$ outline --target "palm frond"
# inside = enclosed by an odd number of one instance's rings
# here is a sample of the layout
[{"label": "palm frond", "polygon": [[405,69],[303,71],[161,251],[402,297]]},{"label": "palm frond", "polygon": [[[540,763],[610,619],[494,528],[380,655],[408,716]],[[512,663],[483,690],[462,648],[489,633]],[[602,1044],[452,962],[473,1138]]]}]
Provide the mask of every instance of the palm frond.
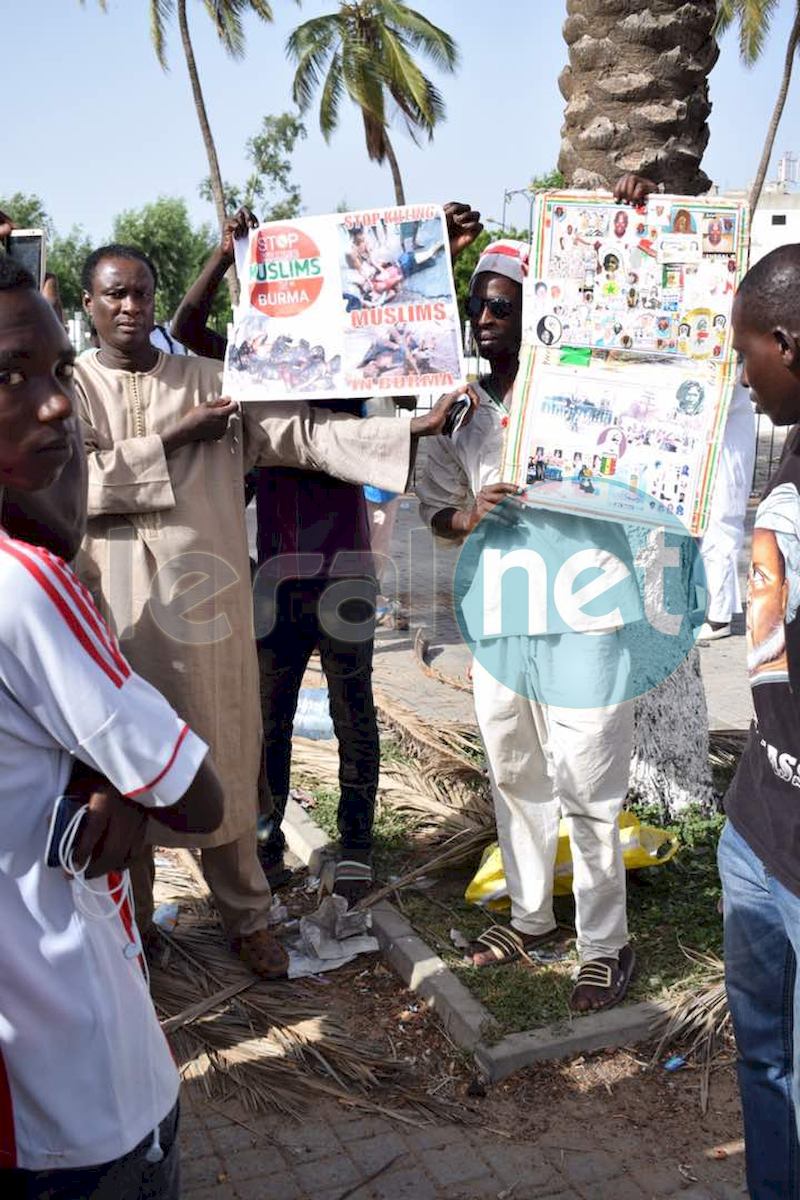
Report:
[{"label": "palm frond", "polygon": [[304,113],[310,107],[316,90],[322,80],[323,73],[332,53],[332,48],[339,36],[338,20],[329,16],[312,19],[299,26],[290,34],[285,47],[287,56],[297,64],[292,89],[293,99]]},{"label": "palm frond", "polygon": [[157,900],[180,899],[182,917],[174,934],[161,934],[166,949],[160,964],[151,969],[151,991],[184,1081],[208,1100],[234,1098],[254,1113],[274,1109],[296,1119],[313,1099],[326,1096],[369,1112],[386,1114],[415,1126],[447,1111],[445,1104],[419,1090],[404,1065],[380,1048],[353,1038],[316,993],[302,982],[263,985],[232,957],[207,901],[207,890],[190,851],[170,851],[158,861]]},{"label": "palm frond", "polygon": [[778,0],[719,0],[717,16],[714,27],[715,34],[725,32],[734,22],[738,23],[740,56],[749,67],[759,58],[769,32],[772,17],[778,5]]},{"label": "palm frond", "polygon": [[385,127],[386,121],[384,89],[380,63],[367,45],[362,42],[346,42],[341,45],[341,54],[343,83],[351,100],[374,122]]},{"label": "palm frond", "polygon": [[713,954],[705,954],[683,947],[686,957],[704,971],[704,979],[700,985],[679,994],[668,1012],[654,1029],[654,1036],[660,1036],[650,1065],[656,1065],[666,1053],[675,1048],[680,1048],[690,1057],[696,1059],[700,1067],[700,1105],[703,1112],[707,1112],[709,1096],[711,1072],[720,1055],[727,1049],[732,1037],[732,1027],[725,986],[723,961]]},{"label": "palm frond", "polygon": [[387,28],[383,32],[383,47],[382,64],[386,87],[405,116],[414,123],[430,130],[436,119],[435,113],[429,108],[429,90],[432,85],[414,61],[400,38]]},{"label": "palm frond", "polygon": [[455,71],[459,65],[460,57],[456,42],[448,33],[435,25],[422,14],[395,0],[380,0],[380,8],[385,16],[385,24],[393,26],[413,48],[421,50],[438,69],[449,72]]},{"label": "palm frond", "polygon": [[166,27],[174,12],[174,0],[150,0],[150,28],[151,40],[159,63],[164,70],[168,69],[166,57]]},{"label": "palm frond", "polygon": [[320,128],[327,142],[338,125],[340,103],[344,90],[342,71],[341,56],[338,49],[331,59],[320,100],[319,115]]},{"label": "palm frond", "polygon": [[368,156],[370,160],[381,164],[385,161],[387,153],[386,140],[386,127],[385,123],[373,117],[366,109],[362,109],[362,116],[365,134],[365,142]]},{"label": "palm frond", "polygon": [[209,16],[214,23],[217,35],[227,53],[236,60],[243,58],[245,50],[245,36],[242,18],[242,11],[243,5],[237,0],[204,0],[204,5]]},{"label": "palm frond", "polygon": [[[422,51],[438,69],[453,71],[458,64],[458,51],[454,40],[420,13],[397,0],[356,0],[340,4],[338,11],[306,22],[293,31],[286,43],[287,55],[297,63],[292,96],[304,111],[310,106],[314,93],[322,85],[320,124],[328,138],[337,124],[343,91],[361,109],[369,158],[382,163],[386,155],[386,94],[390,95],[402,115],[414,140],[421,129],[431,137],[434,125],[444,117],[444,104],[441,94],[416,63],[411,50]],[[323,72],[335,45],[342,76],[328,75],[323,86]]]}]

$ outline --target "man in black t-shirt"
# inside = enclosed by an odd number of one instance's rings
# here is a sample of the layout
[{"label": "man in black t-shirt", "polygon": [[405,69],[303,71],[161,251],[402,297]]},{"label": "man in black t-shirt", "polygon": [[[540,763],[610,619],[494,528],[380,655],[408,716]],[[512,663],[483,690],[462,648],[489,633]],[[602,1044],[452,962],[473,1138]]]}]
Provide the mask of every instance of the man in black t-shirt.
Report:
[{"label": "man in black t-shirt", "polygon": [[[726,985],[739,1054],[739,1078],[744,1116],[748,1186],[753,1200],[800,1197],[800,1147],[797,1131],[800,1108],[800,986],[796,981],[800,936],[800,435],[797,431],[759,506],[755,522],[747,603],[748,667],[756,716],[740,765],[724,802],[728,819],[718,850],[724,897]],[[755,400],[776,425],[790,425],[800,420],[800,244],[783,246],[758,262],[742,281],[733,309],[734,343],[744,362],[743,383],[751,388]]]}]

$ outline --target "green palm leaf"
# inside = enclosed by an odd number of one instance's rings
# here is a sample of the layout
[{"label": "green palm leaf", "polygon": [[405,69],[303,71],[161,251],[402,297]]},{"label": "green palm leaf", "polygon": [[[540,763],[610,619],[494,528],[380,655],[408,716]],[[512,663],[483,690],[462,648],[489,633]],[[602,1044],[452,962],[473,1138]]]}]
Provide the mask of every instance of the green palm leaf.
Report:
[{"label": "green palm leaf", "polygon": [[382,0],[381,5],[387,21],[403,34],[405,40],[415,49],[421,50],[429,58],[433,65],[442,70],[452,72],[459,66],[460,57],[456,43],[446,32],[436,26],[420,13],[392,0]]},{"label": "green palm leaf", "polygon": [[341,56],[337,50],[333,55],[322,92],[320,103],[320,127],[325,139],[329,140],[338,123],[339,108],[344,89]]},{"label": "green palm leaf", "polygon": [[771,19],[778,4],[778,0],[719,0],[715,32],[725,32],[734,22],[738,22],[740,54],[746,65],[752,65],[760,55],[770,28]]}]

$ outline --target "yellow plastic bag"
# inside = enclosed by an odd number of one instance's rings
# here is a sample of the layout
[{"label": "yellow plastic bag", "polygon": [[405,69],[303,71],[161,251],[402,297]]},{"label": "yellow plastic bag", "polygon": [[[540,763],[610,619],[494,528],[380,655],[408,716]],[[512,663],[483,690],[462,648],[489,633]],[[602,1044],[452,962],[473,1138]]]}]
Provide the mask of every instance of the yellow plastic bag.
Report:
[{"label": "yellow plastic bag", "polygon": [[[639,869],[658,866],[670,860],[678,850],[678,838],[660,829],[642,824],[633,812],[623,811],[619,819],[623,858],[626,870]],[[500,847],[495,843],[485,849],[478,870],[466,889],[465,900],[496,911],[505,911],[510,908]],[[572,858],[566,823],[561,820],[555,868],[554,895],[567,895],[572,889]]]}]

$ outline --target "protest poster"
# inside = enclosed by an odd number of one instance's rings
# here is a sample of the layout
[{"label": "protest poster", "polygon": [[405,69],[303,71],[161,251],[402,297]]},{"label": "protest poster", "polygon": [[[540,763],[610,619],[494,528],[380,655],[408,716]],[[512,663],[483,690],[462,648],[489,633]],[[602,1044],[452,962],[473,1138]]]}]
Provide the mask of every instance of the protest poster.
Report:
[{"label": "protest poster", "polygon": [[621,207],[605,194],[545,192],[537,200],[529,271],[523,289],[523,344],[504,450],[503,477],[526,488],[525,499],[536,506],[586,515],[660,524],[665,511],[680,520],[694,536],[706,527],[724,425],[736,375],[731,329],[732,300],[745,266],[749,214],[743,204],[722,200],[653,195],[642,209]]},{"label": "protest poster", "polygon": [[307,218],[263,225],[236,243],[236,254],[241,296],[226,357],[224,392],[239,401],[330,399],[453,389],[466,379],[444,211],[437,205],[416,205]]},{"label": "protest poster", "polygon": [[652,194],[641,209],[617,205],[608,197],[563,192],[542,194],[537,205],[525,307],[525,341],[547,347],[569,345],[698,359],[723,359],[729,354],[731,306],[745,255],[748,214],[744,204],[716,197],[709,200]]}]

